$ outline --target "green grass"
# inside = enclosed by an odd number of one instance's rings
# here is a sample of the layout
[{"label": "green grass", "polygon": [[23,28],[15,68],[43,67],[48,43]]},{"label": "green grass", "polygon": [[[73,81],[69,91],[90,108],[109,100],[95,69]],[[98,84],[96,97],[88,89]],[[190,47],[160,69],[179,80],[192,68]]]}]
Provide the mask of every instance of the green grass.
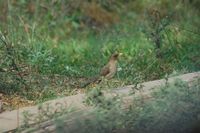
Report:
[{"label": "green grass", "polygon": [[[19,67],[26,66],[29,77],[23,76],[28,83],[33,80],[29,85],[29,93],[32,100],[38,100],[37,96],[30,94],[36,91],[44,90],[47,95],[43,95],[38,99],[48,99],[56,96],[58,86],[54,85],[53,87],[49,85],[56,80],[62,80],[66,79],[68,82],[61,87],[65,91],[69,92],[76,88],[70,84],[80,84],[81,80],[97,75],[100,69],[107,61],[109,57],[113,52],[118,51],[124,54],[119,60],[119,65],[122,69],[117,74],[115,78],[125,85],[162,78],[167,74],[171,74],[174,71],[180,71],[189,72],[198,71],[200,67],[200,61],[199,50],[200,52],[199,37],[200,35],[197,29],[199,21],[199,12],[194,5],[185,5],[178,2],[168,2],[164,0],[160,2],[155,1],[151,2],[143,0],[134,2],[124,3],[120,1],[111,3],[111,6],[105,6],[105,2],[97,1],[106,9],[117,13],[121,20],[105,28],[97,27],[96,30],[88,26],[81,27],[81,18],[85,14],[81,11],[81,7],[73,8],[70,14],[60,9],[62,2],[57,2],[54,7],[51,3],[43,2],[36,2],[34,13],[30,12],[27,6],[28,2],[22,1],[16,4],[9,3],[9,10],[7,26],[7,37],[9,41],[13,43],[13,48],[15,52],[15,59]],[[166,15],[175,14],[168,20],[169,24],[159,33],[162,40],[162,45],[161,50],[162,54],[162,58],[156,58],[155,46],[154,42],[149,34],[153,31],[151,21],[144,16],[145,12],[155,7],[161,8],[160,13]],[[1,48],[1,62],[5,62],[0,67],[6,68],[10,67],[5,59],[6,55],[5,48]],[[35,75],[46,77],[50,82],[35,82]],[[60,75],[62,79],[53,79],[54,75]],[[53,9],[46,12],[43,6]],[[3,32],[6,28],[0,25],[0,30]],[[5,79],[5,82],[9,80],[15,83],[15,80]],[[3,92],[7,88],[0,87]],[[165,18],[159,24],[161,27]],[[15,89],[8,90],[16,93]],[[28,31],[24,30],[28,24]],[[72,0],[69,4],[74,4]],[[16,92],[21,95],[21,91]],[[47,89],[42,89],[46,87]]]}]

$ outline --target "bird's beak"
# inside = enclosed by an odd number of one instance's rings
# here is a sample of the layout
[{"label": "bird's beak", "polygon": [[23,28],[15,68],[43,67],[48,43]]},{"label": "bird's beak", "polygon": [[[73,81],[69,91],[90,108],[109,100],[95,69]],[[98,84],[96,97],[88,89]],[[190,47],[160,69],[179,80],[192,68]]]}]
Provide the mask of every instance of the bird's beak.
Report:
[{"label": "bird's beak", "polygon": [[119,53],[119,56],[122,56],[123,54],[124,53]]}]

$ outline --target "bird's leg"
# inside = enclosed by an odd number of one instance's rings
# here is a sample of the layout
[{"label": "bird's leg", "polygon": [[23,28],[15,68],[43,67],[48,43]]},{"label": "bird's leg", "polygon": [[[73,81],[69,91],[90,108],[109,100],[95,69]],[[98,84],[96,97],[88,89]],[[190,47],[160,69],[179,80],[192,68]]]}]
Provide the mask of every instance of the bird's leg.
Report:
[{"label": "bird's leg", "polygon": [[104,81],[109,88],[111,87],[109,83],[109,81],[106,77],[104,80]]}]

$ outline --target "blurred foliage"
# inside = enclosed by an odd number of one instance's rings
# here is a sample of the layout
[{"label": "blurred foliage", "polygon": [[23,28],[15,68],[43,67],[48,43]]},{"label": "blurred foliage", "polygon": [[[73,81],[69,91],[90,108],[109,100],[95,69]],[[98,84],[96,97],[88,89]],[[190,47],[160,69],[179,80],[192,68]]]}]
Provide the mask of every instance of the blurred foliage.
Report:
[{"label": "blurred foliage", "polygon": [[[72,132],[74,131],[82,133],[100,133],[109,132],[113,133],[130,132],[138,133],[151,132],[176,133],[180,132],[182,133],[195,132],[199,132],[199,117],[200,113],[199,111],[200,107],[200,103],[199,96],[200,92],[199,79],[196,79],[189,87],[187,83],[177,79],[174,83],[168,84],[154,90],[151,96],[142,95],[138,96],[134,96],[133,100],[128,107],[124,108],[123,104],[122,104],[120,99],[110,99],[110,104],[108,105],[108,101],[104,96],[104,100],[97,104],[96,109],[90,114],[93,116],[92,119],[83,120],[80,122],[75,124]],[[102,108],[102,104],[106,106],[106,108]],[[65,131],[68,129],[64,127]],[[66,125],[63,126],[66,127]]]},{"label": "blurred foliage", "polygon": [[[28,113],[24,114],[26,126],[18,131],[39,132],[66,132],[89,133],[127,133],[131,132],[138,133],[151,132],[155,133],[159,132],[168,133],[198,133],[200,130],[199,124],[200,120],[200,79],[198,78],[189,83],[189,84],[177,78],[173,83],[166,82],[166,84],[158,88],[154,88],[150,93],[141,94],[141,92],[137,92],[142,95],[129,95],[129,97],[117,96],[109,95],[111,96],[104,96],[107,92],[102,93],[99,88],[95,88],[87,93],[86,100],[89,105],[94,107],[87,110],[72,110],[67,106],[60,106],[64,108],[59,112],[54,112],[49,108],[40,107],[39,115],[34,117],[29,114]],[[48,119],[52,120],[52,123],[48,121],[48,125],[40,122]],[[37,123],[31,126],[30,125],[33,120]],[[54,128],[44,128],[48,126]],[[68,114],[68,113],[72,111],[72,114]]]}]

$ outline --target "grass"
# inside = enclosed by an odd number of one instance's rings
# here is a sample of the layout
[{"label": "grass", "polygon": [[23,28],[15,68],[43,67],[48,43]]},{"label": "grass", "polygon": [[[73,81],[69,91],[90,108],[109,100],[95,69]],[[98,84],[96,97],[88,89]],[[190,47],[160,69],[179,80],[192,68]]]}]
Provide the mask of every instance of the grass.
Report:
[{"label": "grass", "polygon": [[[114,80],[118,80],[120,85],[132,84],[161,78],[176,71],[192,72],[199,70],[200,63],[199,50],[200,52],[199,37],[199,32],[196,27],[199,27],[199,11],[192,5],[187,5],[177,2],[172,3],[162,0],[162,2],[153,1],[149,3],[146,0],[127,3],[114,2],[109,6],[105,6],[105,2],[98,1],[104,8],[115,13],[120,17],[120,21],[103,28],[97,24],[96,28],[91,22],[88,27],[86,22],[84,26],[81,26],[82,18],[86,14],[81,10],[82,6],[74,7],[72,0],[65,5],[72,4],[72,7],[70,15],[62,9],[58,8],[63,4],[57,1],[56,6],[51,5],[52,3],[39,2],[31,3],[23,1],[16,3],[9,3],[9,9],[7,25],[7,30],[2,24],[0,27],[2,32],[7,31],[7,40],[13,44],[12,50],[15,51],[13,56],[17,65],[21,68],[20,72],[28,85],[28,88],[15,79],[16,72],[10,71],[8,78],[2,79],[2,83],[6,83],[0,86],[0,91],[5,94],[14,93],[37,103],[60,96],[75,94],[75,92],[80,84],[90,77],[96,76],[101,68],[107,61],[110,55],[117,50],[125,55],[119,61],[119,66],[122,70],[117,73]],[[153,7],[158,7],[164,10],[158,10],[162,16],[170,15],[172,13],[176,14],[168,19],[169,23],[157,36],[161,36],[161,48],[162,58],[157,58],[153,37],[148,35],[155,31],[151,26],[153,22],[146,18],[143,14]],[[4,46],[0,42],[1,50],[0,48],[1,62],[0,68],[5,68],[10,70],[10,66],[9,61],[5,58],[7,54]],[[159,21],[158,28],[163,26],[163,23],[166,18],[162,17],[162,21]],[[29,7],[34,5],[34,11]],[[115,87],[115,84],[109,86],[110,88]],[[97,17],[101,18],[101,15],[96,14]],[[17,82],[18,89],[14,87]],[[103,22],[108,23],[109,19]],[[173,5],[177,5],[175,9]],[[5,73],[0,73],[2,76]]]}]

